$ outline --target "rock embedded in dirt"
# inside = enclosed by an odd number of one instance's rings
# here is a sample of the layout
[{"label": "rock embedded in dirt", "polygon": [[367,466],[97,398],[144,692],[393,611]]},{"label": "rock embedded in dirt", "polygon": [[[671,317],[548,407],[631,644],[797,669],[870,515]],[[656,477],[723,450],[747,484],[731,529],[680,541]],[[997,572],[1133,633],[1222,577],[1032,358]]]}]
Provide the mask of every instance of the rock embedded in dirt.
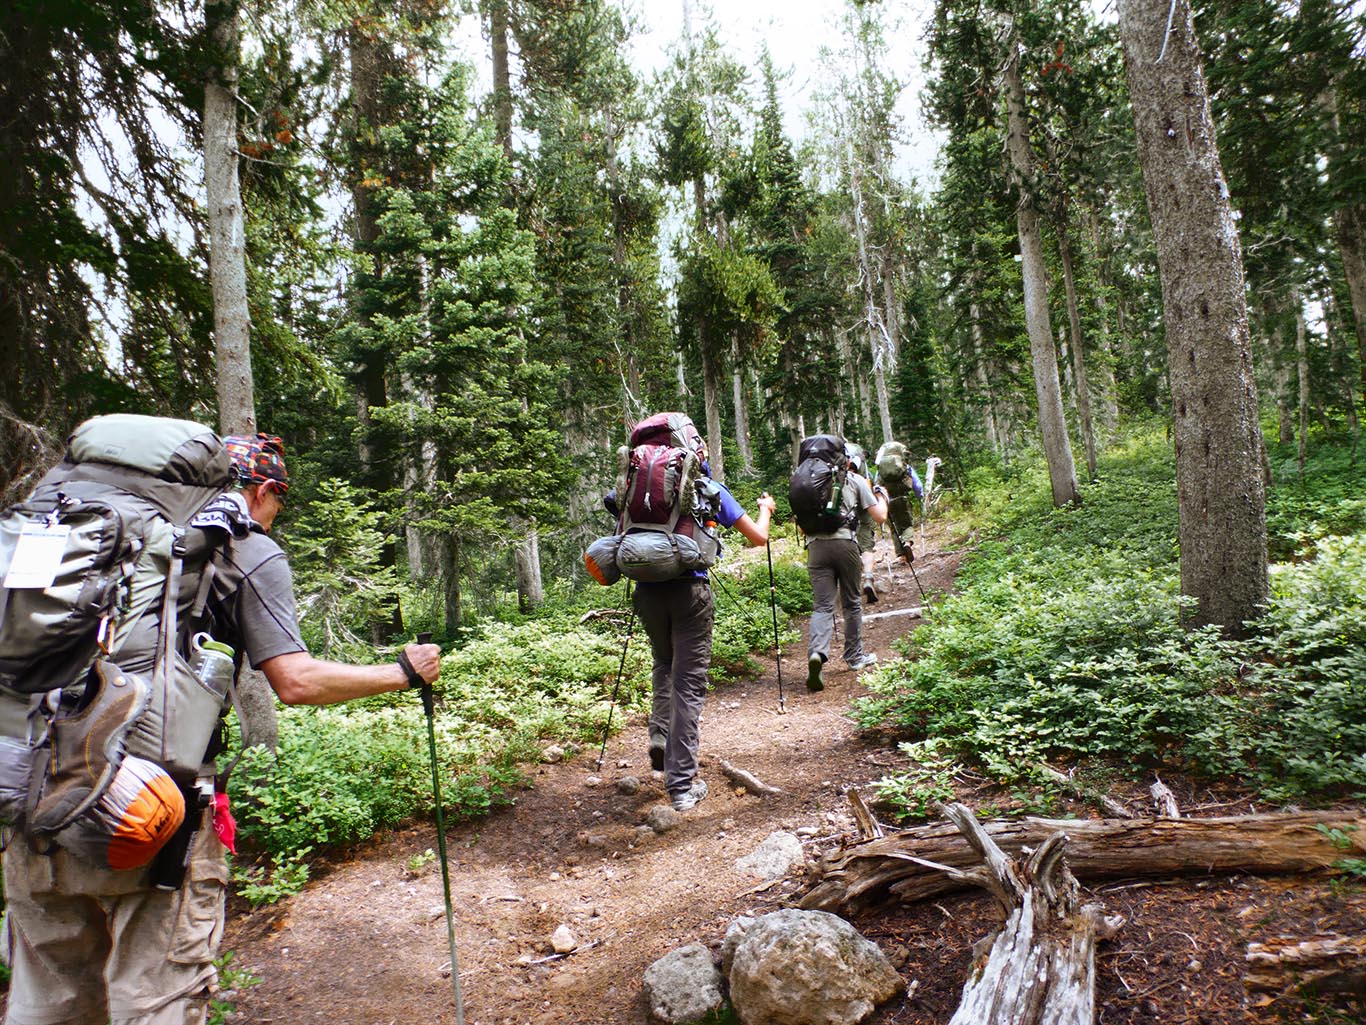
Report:
[{"label": "rock embedded in dirt", "polygon": [[805,857],[801,843],[797,836],[788,831],[775,831],[765,838],[754,852],[735,861],[736,871],[744,875],[767,881],[783,877],[796,867],[804,865]]},{"label": "rock embedded in dirt", "polygon": [[780,1021],[788,1025],[856,1025],[869,1017],[877,1005],[897,995],[903,989],[900,977],[879,949],[840,917],[788,909],[767,914],[742,925],[738,920],[727,935],[725,946],[730,947],[729,982],[732,1002],[742,1025],[760,1025]]},{"label": "rock embedded in dirt", "polygon": [[565,755],[564,749],[557,745],[550,745],[542,751],[541,757],[544,762],[552,764],[557,763],[563,760]]},{"label": "rock embedded in dirt", "polygon": [[651,808],[647,816],[645,823],[656,833],[662,834],[675,827],[679,821],[679,814],[669,805],[660,804]]},{"label": "rock embedded in dirt", "polygon": [[618,780],[616,787],[618,792],[627,796],[636,794],[640,788],[640,780],[634,776],[625,776]]},{"label": "rock embedded in dirt", "polygon": [[556,954],[568,954],[577,948],[578,942],[574,934],[567,924],[561,923],[550,937],[550,946]]},{"label": "rock embedded in dirt", "polygon": [[603,781],[601,777],[594,775],[590,775],[585,779],[584,784],[586,787],[593,788],[601,785]]},{"label": "rock embedded in dirt", "polygon": [[649,966],[644,973],[643,989],[651,1020],[666,1025],[681,1025],[702,1020],[723,1004],[722,977],[705,945],[696,942],[670,952]]}]

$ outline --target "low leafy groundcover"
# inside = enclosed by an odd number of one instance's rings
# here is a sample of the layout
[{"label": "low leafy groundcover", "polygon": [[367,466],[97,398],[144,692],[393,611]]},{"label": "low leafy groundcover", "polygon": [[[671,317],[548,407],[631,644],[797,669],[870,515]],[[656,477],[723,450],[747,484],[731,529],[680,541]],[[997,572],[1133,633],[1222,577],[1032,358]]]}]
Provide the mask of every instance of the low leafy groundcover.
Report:
[{"label": "low leafy groundcover", "polygon": [[1050,759],[1103,763],[1133,777],[1156,767],[1242,782],[1274,801],[1328,799],[1366,792],[1366,534],[1359,531],[1363,487],[1351,482],[1351,465],[1330,449],[1295,483],[1272,491],[1268,518],[1278,531],[1272,546],[1286,557],[1271,567],[1272,599],[1248,641],[1224,642],[1213,629],[1184,630],[1177,558],[1174,470],[1163,439],[1148,436],[1109,454],[1081,509],[1053,510],[1043,475],[975,481],[977,502],[996,511],[988,540],[963,565],[954,594],[937,604],[901,660],[869,678],[872,694],[856,707],[861,725],[900,734],[910,767],[881,781],[881,796],[906,816],[923,816],[931,802],[949,796],[957,769],[976,765],[1007,786],[1040,781],[1038,765]]}]

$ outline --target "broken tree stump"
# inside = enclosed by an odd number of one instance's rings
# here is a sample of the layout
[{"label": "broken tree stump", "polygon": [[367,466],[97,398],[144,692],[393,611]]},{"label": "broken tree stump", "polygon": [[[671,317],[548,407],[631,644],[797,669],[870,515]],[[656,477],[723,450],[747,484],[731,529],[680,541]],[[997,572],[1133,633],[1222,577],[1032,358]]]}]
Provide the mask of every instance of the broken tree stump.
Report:
[{"label": "broken tree stump", "polygon": [[[1345,855],[1317,826],[1322,825],[1351,837],[1358,850],[1366,851],[1366,817],[1358,810],[1255,815],[1204,819],[1051,820],[1035,818],[987,823],[983,828],[996,844],[1013,857],[1025,846],[1036,847],[1057,831],[1069,836],[1069,867],[1078,879],[1146,878],[1179,875],[1205,875],[1243,871],[1267,875],[1327,872]],[[872,906],[891,899],[909,903],[964,889],[965,885],[922,861],[964,870],[978,864],[979,858],[951,823],[935,823],[848,846],[825,856],[814,870],[815,884],[800,903],[801,908],[833,911]]]},{"label": "broken tree stump", "polygon": [[1099,905],[1081,903],[1079,886],[1063,858],[1068,841],[1065,832],[1054,832],[1028,856],[1012,861],[990,837],[967,806],[956,804],[942,808],[982,863],[972,870],[943,867],[942,872],[962,883],[980,885],[993,894],[1006,912],[1006,921],[993,940],[984,960],[974,965],[950,1025],[1094,1025],[1095,952],[1098,941],[1114,935],[1124,920],[1106,917]]}]

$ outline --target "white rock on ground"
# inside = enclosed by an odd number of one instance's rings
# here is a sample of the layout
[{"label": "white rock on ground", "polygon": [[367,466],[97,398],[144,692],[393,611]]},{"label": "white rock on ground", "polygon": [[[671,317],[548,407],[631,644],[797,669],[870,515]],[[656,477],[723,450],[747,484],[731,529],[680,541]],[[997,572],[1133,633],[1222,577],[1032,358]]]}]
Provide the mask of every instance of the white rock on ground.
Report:
[{"label": "white rock on ground", "polygon": [[561,924],[556,929],[549,940],[555,953],[564,954],[571,952],[577,948],[578,942],[574,934],[567,924]]},{"label": "white rock on ground", "polygon": [[735,869],[741,874],[767,881],[783,877],[796,867],[804,865],[805,857],[801,842],[795,834],[785,831],[776,831],[765,838],[754,852],[735,861]]},{"label": "white rock on ground", "polygon": [[721,974],[714,964],[710,951],[702,943],[693,943],[669,953],[646,968],[643,980],[644,993],[651,1020],[669,1025],[696,1022],[721,1006],[723,999]]},{"label": "white rock on ground", "polygon": [[823,912],[786,909],[754,919],[738,919],[727,935],[723,959],[729,962],[730,999],[741,1022],[745,1025],[856,1025],[868,1017],[876,1006],[903,991],[901,979],[880,950],[840,917]]}]

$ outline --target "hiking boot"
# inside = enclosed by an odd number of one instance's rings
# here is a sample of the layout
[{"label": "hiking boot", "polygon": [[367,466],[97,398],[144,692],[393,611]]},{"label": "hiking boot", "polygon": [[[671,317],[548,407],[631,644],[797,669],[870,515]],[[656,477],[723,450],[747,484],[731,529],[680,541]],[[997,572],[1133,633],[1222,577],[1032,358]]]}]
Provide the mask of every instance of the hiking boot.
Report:
[{"label": "hiking boot", "polygon": [[664,768],[666,744],[666,737],[661,734],[652,734],[649,739],[648,752],[652,770],[662,772]]},{"label": "hiking boot", "polygon": [[865,603],[872,604],[877,603],[878,597],[874,587],[873,575],[869,573],[863,575],[862,586]]},{"label": "hiking boot", "polygon": [[850,668],[856,672],[868,668],[870,668],[878,663],[878,656],[874,653],[864,653],[854,660],[848,663]]},{"label": "hiking boot", "polygon": [[809,691],[814,692],[823,690],[822,670],[825,658],[818,654],[813,654],[808,661],[808,670],[807,687]]},{"label": "hiking boot", "polygon": [[671,796],[671,803],[674,810],[680,812],[688,811],[695,807],[697,803],[704,799],[708,793],[708,786],[704,780],[697,779],[688,790]]}]

